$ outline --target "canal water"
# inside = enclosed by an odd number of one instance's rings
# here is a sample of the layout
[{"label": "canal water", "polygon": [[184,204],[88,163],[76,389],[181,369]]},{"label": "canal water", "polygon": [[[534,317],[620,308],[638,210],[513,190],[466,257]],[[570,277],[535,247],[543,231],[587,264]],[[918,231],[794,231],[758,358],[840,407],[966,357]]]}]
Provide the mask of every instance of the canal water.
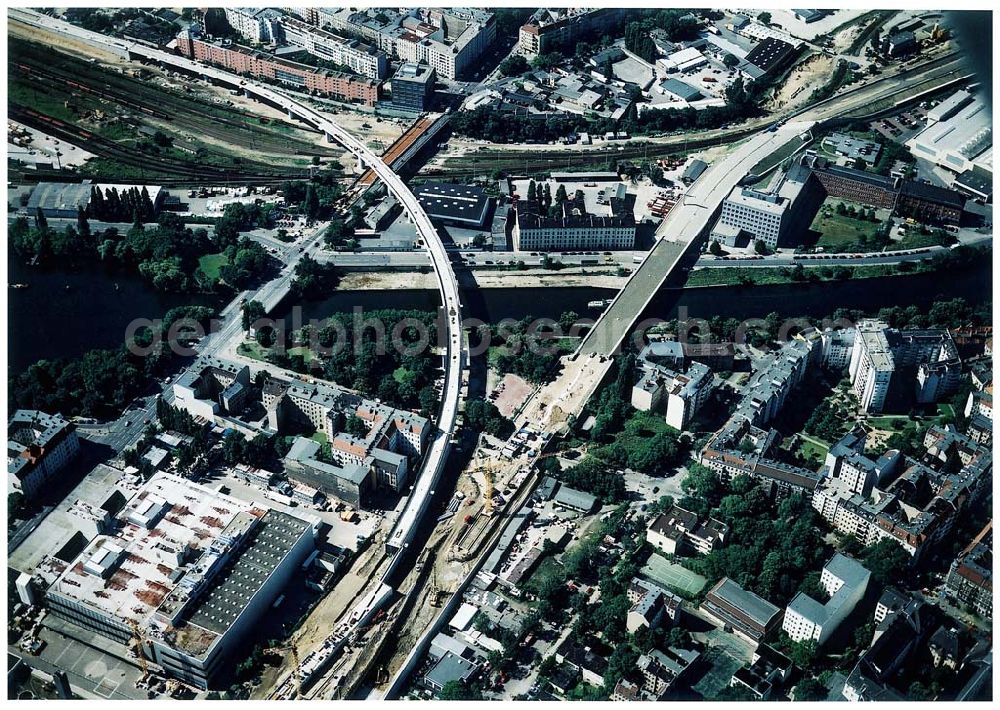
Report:
[{"label": "canal water", "polygon": [[[127,325],[135,318],[159,318],[170,308],[182,305],[219,305],[218,300],[206,295],[189,296],[159,293],[139,277],[93,271],[41,270],[10,261],[9,284],[26,283],[29,288],[17,289],[9,286],[9,373],[17,373],[39,358],[75,357],[92,348],[111,348],[122,344]],[[716,287],[661,290],[643,317],[676,318],[684,307],[688,317],[709,318],[717,315],[741,319],[762,317],[774,311],[783,317],[823,317],[840,307],[870,310],[896,305],[916,305],[924,309],[937,300],[961,297],[973,302],[991,298],[991,267],[986,261],[981,267],[963,271],[813,284],[794,284],[748,287]],[[467,315],[492,323],[505,318],[543,317],[554,318],[571,309],[582,316],[596,317],[600,310],[587,307],[588,302],[613,297],[614,291],[576,286],[572,288],[529,288],[474,290],[462,293]],[[434,309],[439,304],[436,290],[395,290],[391,291],[339,291],[324,299],[299,303],[303,320],[318,319],[359,306],[365,309]],[[272,315],[288,318],[294,304],[286,302]]]}]

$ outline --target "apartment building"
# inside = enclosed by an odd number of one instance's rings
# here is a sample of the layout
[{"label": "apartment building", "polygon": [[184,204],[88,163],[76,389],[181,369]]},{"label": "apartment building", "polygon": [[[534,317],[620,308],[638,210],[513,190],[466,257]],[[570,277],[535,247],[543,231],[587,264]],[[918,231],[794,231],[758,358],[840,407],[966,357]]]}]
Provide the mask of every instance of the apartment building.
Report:
[{"label": "apartment building", "polygon": [[583,206],[572,200],[566,200],[561,207],[561,215],[553,217],[543,215],[523,201],[517,203],[512,211],[515,220],[512,232],[515,251],[592,250],[616,250],[635,249],[636,223],[633,215],[625,209],[614,215],[602,215],[588,214]]},{"label": "apartment building", "polygon": [[853,391],[864,411],[875,413],[883,411],[889,391],[890,382],[895,371],[895,363],[892,351],[886,334],[887,326],[880,321],[864,321],[859,323],[849,368]]},{"label": "apartment building", "polygon": [[74,424],[58,414],[49,414],[36,410],[16,410],[8,420],[8,493],[19,492],[29,501],[35,499],[78,454],[80,450],[79,438]]},{"label": "apartment building", "polygon": [[[992,470],[992,452],[967,438],[945,430],[929,432],[925,441],[931,444],[921,461],[902,457],[899,452],[888,451],[875,462],[858,456],[859,463],[869,466],[872,472],[852,489],[842,477],[828,476],[813,494],[812,505],[824,519],[842,533],[853,536],[865,546],[886,538],[894,540],[915,558],[947,537],[965,506],[981,498],[989,487]],[[875,482],[868,493],[862,493],[869,479]]]},{"label": "apartment building", "polygon": [[951,564],[945,585],[946,593],[954,599],[973,608],[977,614],[987,619],[992,619],[992,521],[990,521],[975,537]]},{"label": "apartment building", "polygon": [[800,591],[787,606],[783,619],[782,628],[795,642],[815,641],[820,645],[824,644],[865,595],[871,574],[865,567],[855,560],[837,552],[821,571],[820,585],[829,597],[823,604]]},{"label": "apartment building", "polygon": [[647,528],[647,541],[657,550],[670,555],[680,555],[692,552],[701,555],[708,554],[724,544],[729,531],[728,525],[713,518],[701,519],[694,513],[675,505],[652,521]]},{"label": "apartment building", "polygon": [[954,341],[947,330],[891,330],[883,321],[865,320],[858,324],[849,370],[853,390],[863,410],[874,413],[885,411],[893,387],[895,373],[914,373],[914,396],[917,403],[931,403],[939,400],[955,391],[961,379],[961,364]]},{"label": "apartment building", "polygon": [[479,8],[411,9],[397,11],[385,8],[361,10],[320,8],[318,16],[319,22],[336,30],[359,36],[373,42],[378,48],[403,61],[423,63],[432,67],[443,78],[453,80],[463,77],[476,67],[481,56],[490,48],[496,37],[495,16],[487,10]]},{"label": "apartment building", "polygon": [[301,49],[321,59],[347,67],[358,74],[376,80],[384,80],[388,75],[389,63],[387,54],[378,48],[355,39],[344,37],[286,16],[281,22],[283,29],[285,42]]},{"label": "apartment building", "polygon": [[177,36],[177,49],[184,56],[221,67],[234,73],[291,86],[301,91],[312,92],[339,100],[371,106],[375,105],[379,97],[379,82],[374,80],[346,73],[324,70],[294,62],[225,41],[208,42],[185,30]]},{"label": "apartment building", "polygon": [[856,332],[855,328],[848,328],[835,330],[828,328],[822,333],[822,360],[824,367],[837,371],[847,368],[851,360]]},{"label": "apartment building", "polygon": [[680,431],[685,431],[694,416],[711,396],[714,380],[710,369],[701,363],[691,361],[686,367],[682,344],[674,342],[652,342],[643,349],[637,359],[639,378],[632,390],[632,405],[642,411],[664,411],[666,424]]},{"label": "apartment building", "polygon": [[272,9],[248,7],[228,7],[224,9],[228,24],[242,37],[247,40],[258,44],[275,43],[279,42],[283,39],[282,28],[282,16],[280,12]]},{"label": "apartment building", "polygon": [[625,19],[625,8],[582,9],[552,8],[538,10],[519,31],[518,47],[522,54],[532,57],[558,49],[571,46],[583,39],[611,32]]}]

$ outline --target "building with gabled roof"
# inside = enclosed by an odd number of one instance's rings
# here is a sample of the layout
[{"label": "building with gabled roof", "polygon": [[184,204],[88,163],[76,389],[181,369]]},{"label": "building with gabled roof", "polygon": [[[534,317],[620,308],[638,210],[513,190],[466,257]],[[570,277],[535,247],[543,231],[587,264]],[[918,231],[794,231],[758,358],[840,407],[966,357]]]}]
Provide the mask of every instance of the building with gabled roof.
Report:
[{"label": "building with gabled roof", "polygon": [[32,500],[78,455],[80,447],[75,425],[58,414],[49,414],[36,410],[16,410],[8,421],[8,442],[7,447],[8,469],[8,494],[15,492],[21,493],[27,500]]}]

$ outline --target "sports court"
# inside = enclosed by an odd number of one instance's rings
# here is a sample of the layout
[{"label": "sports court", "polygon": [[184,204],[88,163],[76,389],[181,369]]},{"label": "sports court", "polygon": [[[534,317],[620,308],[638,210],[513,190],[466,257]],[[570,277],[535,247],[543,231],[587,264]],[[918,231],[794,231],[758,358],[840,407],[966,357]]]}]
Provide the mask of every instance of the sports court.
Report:
[{"label": "sports court", "polygon": [[667,588],[686,595],[695,595],[705,586],[707,579],[685,568],[681,565],[667,560],[654,552],[641,571],[645,576]]}]

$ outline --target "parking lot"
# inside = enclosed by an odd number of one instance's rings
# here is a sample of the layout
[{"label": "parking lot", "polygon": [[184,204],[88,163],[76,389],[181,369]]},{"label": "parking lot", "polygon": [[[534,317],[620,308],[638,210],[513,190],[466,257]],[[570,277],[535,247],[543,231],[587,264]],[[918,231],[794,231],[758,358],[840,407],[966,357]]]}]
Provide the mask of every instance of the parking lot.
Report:
[{"label": "parking lot", "polygon": [[[27,663],[47,673],[56,668],[66,671],[71,687],[83,697],[124,700],[147,699],[146,692],[135,686],[143,674],[139,668],[95,647],[64,635],[55,630],[43,627],[39,635],[47,643],[38,658],[26,657]],[[112,643],[106,639],[95,635],[95,644]],[[56,619],[45,621],[54,625],[66,623]]]}]

